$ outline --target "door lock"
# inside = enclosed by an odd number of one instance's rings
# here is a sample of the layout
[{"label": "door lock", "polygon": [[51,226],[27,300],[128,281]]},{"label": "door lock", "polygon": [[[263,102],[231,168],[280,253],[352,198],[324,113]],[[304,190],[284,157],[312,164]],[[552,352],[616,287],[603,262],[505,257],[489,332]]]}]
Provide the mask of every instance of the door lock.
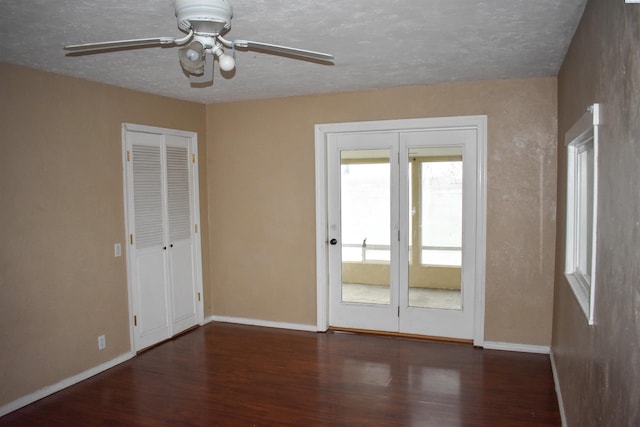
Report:
[{"label": "door lock", "polygon": [[336,245],[337,243],[337,239],[333,238],[328,242],[332,245]]}]

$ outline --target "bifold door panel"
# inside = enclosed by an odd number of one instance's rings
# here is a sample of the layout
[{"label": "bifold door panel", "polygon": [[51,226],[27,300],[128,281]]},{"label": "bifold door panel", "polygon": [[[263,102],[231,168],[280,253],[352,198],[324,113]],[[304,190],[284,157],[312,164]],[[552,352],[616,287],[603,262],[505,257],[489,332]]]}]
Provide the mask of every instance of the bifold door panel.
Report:
[{"label": "bifold door panel", "polygon": [[153,345],[197,324],[201,310],[201,303],[197,297],[201,283],[199,265],[198,240],[195,231],[194,213],[197,209],[197,198],[195,198],[192,147],[193,143],[189,137],[169,134],[125,130],[124,135],[125,143],[128,226],[129,234],[129,257],[131,303],[134,319],[134,342],[136,351]]}]

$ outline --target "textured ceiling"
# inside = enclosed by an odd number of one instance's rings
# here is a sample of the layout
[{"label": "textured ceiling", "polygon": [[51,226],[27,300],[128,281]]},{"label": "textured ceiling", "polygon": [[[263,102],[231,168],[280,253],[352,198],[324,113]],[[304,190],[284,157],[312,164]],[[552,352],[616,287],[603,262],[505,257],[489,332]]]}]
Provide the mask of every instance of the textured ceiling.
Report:
[{"label": "textured ceiling", "polygon": [[551,76],[556,75],[587,0],[333,0],[232,0],[235,15],[227,39],[248,39],[331,53],[335,56],[335,65],[324,65],[256,52],[237,52],[237,68],[233,75],[224,77],[216,69],[213,87],[192,88],[177,60],[177,48],[157,47],[74,57],[65,56],[62,47],[67,44],[162,36],[177,37],[184,35],[177,28],[172,0],[0,0],[0,61],[17,64],[156,94],[203,103],[358,90],[371,88],[438,83],[456,81]]}]

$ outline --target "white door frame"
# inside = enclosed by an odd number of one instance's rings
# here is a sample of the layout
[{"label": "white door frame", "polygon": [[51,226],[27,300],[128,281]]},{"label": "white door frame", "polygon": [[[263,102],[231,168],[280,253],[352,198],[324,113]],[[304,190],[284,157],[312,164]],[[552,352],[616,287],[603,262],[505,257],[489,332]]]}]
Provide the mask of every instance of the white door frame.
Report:
[{"label": "white door frame", "polygon": [[130,229],[129,218],[129,203],[127,167],[127,147],[126,132],[137,132],[184,137],[190,139],[190,148],[193,155],[192,169],[193,177],[193,193],[192,197],[193,207],[193,222],[196,228],[194,235],[194,251],[193,255],[195,288],[200,297],[196,299],[197,323],[203,326],[204,320],[203,299],[204,301],[202,271],[201,239],[199,191],[198,152],[197,132],[195,132],[128,123],[122,123],[122,156],[123,178],[123,188],[125,216],[125,232],[123,249],[126,248],[126,258],[128,293],[130,341],[130,351],[135,354],[135,334],[133,296],[133,283],[129,243],[129,235],[134,231]]},{"label": "white door frame", "polygon": [[474,345],[484,346],[485,292],[486,238],[486,183],[487,143],[487,116],[481,116],[465,116],[359,122],[320,124],[315,125],[316,234],[316,274],[317,296],[317,331],[326,331],[329,327],[329,303],[328,208],[327,160],[327,147],[328,135],[335,133],[384,132],[447,129],[476,129],[478,141],[477,154],[476,248],[475,294]]}]

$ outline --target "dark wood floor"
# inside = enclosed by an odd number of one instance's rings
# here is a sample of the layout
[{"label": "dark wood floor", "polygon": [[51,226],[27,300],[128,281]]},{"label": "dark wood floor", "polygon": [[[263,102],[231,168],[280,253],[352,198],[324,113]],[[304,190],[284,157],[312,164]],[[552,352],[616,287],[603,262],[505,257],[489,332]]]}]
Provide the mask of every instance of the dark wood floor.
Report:
[{"label": "dark wood floor", "polygon": [[30,426],[35,425],[83,426],[140,425],[193,426],[412,426],[559,426],[560,418],[548,356],[476,349],[469,345],[331,332],[323,334],[213,323],[165,343],[103,373],[0,418],[0,425]]}]

